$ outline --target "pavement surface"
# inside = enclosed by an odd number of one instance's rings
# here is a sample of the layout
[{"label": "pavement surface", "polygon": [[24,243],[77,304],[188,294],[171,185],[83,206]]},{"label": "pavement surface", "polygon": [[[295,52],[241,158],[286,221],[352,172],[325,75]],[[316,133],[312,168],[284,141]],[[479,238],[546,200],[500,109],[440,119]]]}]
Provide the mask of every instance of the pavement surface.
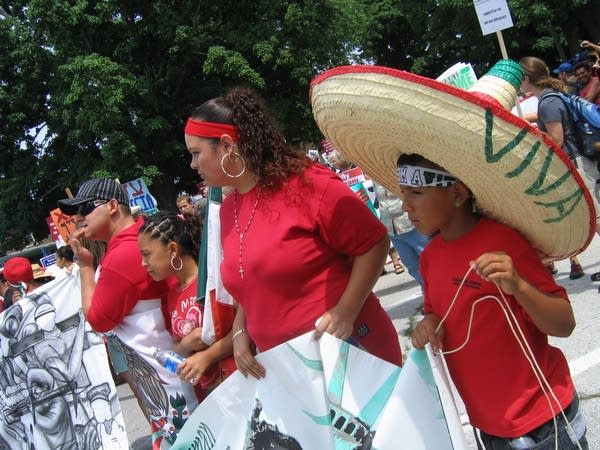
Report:
[{"label": "pavement surface", "polygon": [[[556,262],[559,271],[554,278],[567,289],[572,303],[577,321],[577,326],[570,338],[550,338],[551,343],[562,350],[567,356],[576,387],[580,395],[582,408],[588,429],[587,434],[590,449],[600,449],[600,319],[600,294],[598,290],[600,283],[591,282],[589,275],[600,270],[600,237],[595,236],[589,247],[579,257],[586,274],[582,279],[570,280],[568,276],[570,269],[568,260]],[[387,273],[381,276],[374,289],[391,318],[398,333],[403,351],[405,355],[411,347],[410,340],[410,330],[421,317],[420,312],[422,297],[420,286],[405,272],[399,275],[395,274],[392,266],[389,262],[386,266]],[[149,428],[142,414],[133,395],[126,384],[118,386],[118,391],[131,449],[136,450],[151,450]],[[458,396],[456,395],[469,449],[476,449],[471,426]]]}]

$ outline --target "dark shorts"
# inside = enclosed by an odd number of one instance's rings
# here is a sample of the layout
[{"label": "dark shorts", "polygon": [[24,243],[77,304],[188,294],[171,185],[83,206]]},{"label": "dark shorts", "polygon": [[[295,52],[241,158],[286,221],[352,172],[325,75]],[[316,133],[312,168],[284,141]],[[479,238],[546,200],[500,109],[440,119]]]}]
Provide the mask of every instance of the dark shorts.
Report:
[{"label": "dark shorts", "polygon": [[[554,422],[551,418],[551,420],[534,429],[525,435],[517,438],[502,438],[490,435],[480,430],[479,435],[484,446],[483,448],[478,440],[477,445],[479,450],[512,450],[516,449],[535,450],[555,450],[555,429]],[[570,423],[582,450],[588,450],[588,444],[585,436],[586,430],[582,415],[579,406],[579,400],[576,394],[574,399],[564,410],[565,415]],[[580,448],[573,441],[569,435],[570,431],[566,425],[562,414],[559,413],[556,417],[558,449],[563,450],[577,450]]]}]

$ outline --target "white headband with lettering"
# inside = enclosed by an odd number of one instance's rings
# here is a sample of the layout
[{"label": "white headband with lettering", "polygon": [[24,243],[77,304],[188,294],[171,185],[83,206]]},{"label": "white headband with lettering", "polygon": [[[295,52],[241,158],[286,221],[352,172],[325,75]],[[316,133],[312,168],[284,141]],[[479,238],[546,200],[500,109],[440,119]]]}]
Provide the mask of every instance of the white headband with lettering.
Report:
[{"label": "white headband with lettering", "polygon": [[397,169],[397,175],[400,185],[404,185],[414,187],[448,187],[455,183],[456,178],[447,172],[434,169],[417,166],[407,165],[400,165]]}]

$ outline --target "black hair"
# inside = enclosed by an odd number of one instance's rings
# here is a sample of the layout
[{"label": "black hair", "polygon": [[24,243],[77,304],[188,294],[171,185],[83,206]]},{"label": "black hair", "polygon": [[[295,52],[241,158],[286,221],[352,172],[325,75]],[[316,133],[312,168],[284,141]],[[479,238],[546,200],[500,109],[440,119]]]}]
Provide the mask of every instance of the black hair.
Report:
[{"label": "black hair", "polygon": [[583,68],[587,71],[590,71],[592,66],[591,62],[589,61],[581,61],[577,63],[576,63],[574,67],[573,68],[573,72],[575,72],[579,69]]},{"label": "black hair", "polygon": [[438,170],[448,172],[446,169],[431,161],[419,154],[414,153],[408,154],[404,153],[399,156],[397,162],[397,166],[404,165],[416,166],[420,166]]},{"label": "black hair", "polygon": [[69,261],[72,262],[74,261],[74,255],[73,251],[70,246],[66,245],[61,247],[56,250],[56,256],[64,258]]},{"label": "black hair", "polygon": [[202,228],[200,219],[197,215],[186,213],[182,215],[168,212],[159,212],[147,218],[139,230],[139,234],[147,234],[153,239],[157,239],[166,244],[170,242],[176,242],[180,247],[183,254],[191,255],[193,259],[198,260]]}]

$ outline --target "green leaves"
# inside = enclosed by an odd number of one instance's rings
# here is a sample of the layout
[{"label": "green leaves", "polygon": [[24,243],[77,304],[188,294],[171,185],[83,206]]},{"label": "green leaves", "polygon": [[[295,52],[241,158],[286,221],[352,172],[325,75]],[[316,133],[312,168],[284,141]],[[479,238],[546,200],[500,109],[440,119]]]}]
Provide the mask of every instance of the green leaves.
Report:
[{"label": "green leaves", "polygon": [[[149,2],[126,0],[52,0],[16,0],[3,5],[6,15],[0,15],[0,188],[0,228],[10,240],[0,243],[0,247],[19,247],[31,231],[39,239],[49,234],[44,219],[68,186],[74,192],[84,179],[102,174],[126,181],[143,176],[162,208],[175,207],[174,200],[180,191],[194,192],[198,177],[189,167],[189,158],[183,140],[183,124],[194,107],[236,85],[247,85],[259,90],[274,112],[289,142],[314,146],[322,139],[313,121],[308,98],[309,81],[317,74],[334,66],[365,61],[435,76],[457,61],[473,62],[479,75],[500,56],[495,36],[482,37],[471,0],[257,0],[188,0]],[[508,0],[516,27],[503,33],[511,56],[516,59],[532,52],[552,63],[577,50],[580,38],[600,41],[597,21],[599,5],[591,0]]]},{"label": "green leaves", "polygon": [[239,52],[228,50],[222,46],[214,46],[209,48],[207,56],[203,66],[204,75],[222,77],[234,82],[239,82],[261,90],[265,89],[266,85],[265,81],[258,72],[253,69],[248,62]]},{"label": "green leaves", "polygon": [[123,70],[122,66],[107,58],[94,53],[89,55],[75,57],[64,64],[58,67],[58,76],[64,84],[63,88],[53,97],[50,105],[53,113],[60,112],[60,120],[63,126],[73,127],[91,134],[97,135],[108,129],[122,125],[129,119],[122,113],[127,111],[127,99],[132,97],[135,93],[135,80]]}]

